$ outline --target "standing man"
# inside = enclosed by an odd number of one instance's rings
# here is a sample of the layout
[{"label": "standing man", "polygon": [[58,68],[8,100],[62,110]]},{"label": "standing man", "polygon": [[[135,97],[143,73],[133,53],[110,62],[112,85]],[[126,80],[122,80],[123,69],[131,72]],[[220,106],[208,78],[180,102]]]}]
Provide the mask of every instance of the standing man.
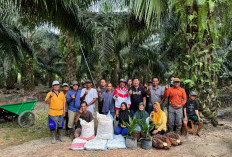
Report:
[{"label": "standing man", "polygon": [[[59,82],[57,81],[53,81],[52,86],[52,91],[49,92],[46,97],[45,100],[46,103],[49,104],[48,119],[49,126],[51,133],[51,142],[52,144],[56,143],[56,133],[59,133],[58,134],[58,139],[62,142],[64,141],[62,133],[62,130],[64,122],[65,111],[66,101],[65,96],[63,92],[59,92],[60,86]],[[57,132],[56,131],[57,128]]]},{"label": "standing man", "polygon": [[180,87],[180,79],[178,78],[174,78],[174,83],[173,87],[171,87],[166,90],[165,91],[163,100],[160,102],[163,103],[166,98],[169,97],[169,110],[168,114],[169,124],[169,130],[172,131],[173,131],[175,125],[176,127],[176,132],[179,133],[180,133],[181,128],[182,124],[183,110],[183,106],[185,105],[187,98],[186,93],[184,89]]},{"label": "standing man", "polygon": [[130,109],[129,107],[132,116],[134,116],[135,112],[138,110],[139,106],[140,103],[143,102],[145,108],[146,104],[146,94],[144,88],[139,84],[140,82],[138,78],[134,78],[133,81],[133,85],[129,90],[129,95],[131,99],[131,104]]},{"label": "standing man", "polygon": [[170,79],[170,84],[168,86],[168,83],[165,87],[165,90],[173,86],[173,82],[175,77],[173,76],[171,76]]},{"label": "standing man", "polygon": [[113,88],[112,85],[113,84],[109,83],[107,85],[107,91],[106,91],[102,93],[100,88],[98,88],[98,98],[99,102],[103,102],[102,111],[102,113],[106,115],[110,112],[110,113],[112,116],[113,118],[114,116],[115,111],[114,106],[113,92]]},{"label": "standing man", "polygon": [[[64,118],[65,122],[65,124],[66,136],[68,133],[68,104],[66,99],[65,116]],[[69,88],[69,85],[67,83],[63,83],[62,88],[62,92],[64,93],[65,97],[66,98]]]},{"label": "standing man", "polygon": [[[107,88],[106,87],[106,81],[103,79],[101,79],[100,82],[100,87],[98,87],[98,92],[100,88],[101,94],[104,92],[106,92]],[[99,102],[101,101],[98,101],[98,112],[101,114],[103,114],[102,109],[103,105],[104,101],[103,103],[104,99],[103,101]]]},{"label": "standing man", "polygon": [[81,85],[80,89],[86,88],[85,81],[82,81],[81,83],[82,87]]},{"label": "standing man", "polygon": [[86,84],[86,88],[82,89],[81,94],[81,100],[86,102],[87,104],[87,110],[91,112],[93,115],[94,113],[95,106],[95,102],[96,102],[98,97],[97,90],[93,88],[92,89],[92,84],[91,80],[86,80],[85,83]]},{"label": "standing man", "polygon": [[131,88],[132,86],[132,79],[128,79],[127,84],[127,88]]},{"label": "standing man", "polygon": [[[154,102],[161,102],[162,99],[164,94],[164,90],[161,86],[157,85],[159,84],[159,79],[156,77],[155,76],[152,80],[152,86],[149,86],[147,91],[147,95],[149,95],[148,113],[150,114],[153,110],[153,106]],[[161,109],[164,110],[163,105],[161,105]]]},{"label": "standing man", "polygon": [[73,81],[72,84],[72,89],[69,90],[66,97],[67,101],[68,105],[69,103],[68,112],[69,118],[68,125],[69,135],[73,135],[74,129],[73,130],[74,126],[74,120],[77,114],[77,113],[80,109],[80,100],[81,90],[79,90],[79,85],[77,81]]},{"label": "standing man", "polygon": [[[147,84],[148,82],[148,86],[145,82],[144,87],[144,89],[146,93],[146,102],[147,106],[146,104],[145,109],[148,113],[148,105],[149,107],[148,103],[149,105],[149,100],[150,98],[149,97],[151,96],[147,95],[147,91],[150,85],[151,86],[152,86],[152,80],[148,80]],[[151,88],[152,87],[150,87],[150,88]]]},{"label": "standing man", "polygon": [[113,97],[115,100],[115,105],[116,115],[118,115],[120,110],[121,104],[122,103],[124,102],[127,103],[128,107],[131,105],[130,96],[128,94],[128,88],[126,86],[126,80],[122,79],[120,79],[119,84],[119,85],[114,91],[114,97]]}]

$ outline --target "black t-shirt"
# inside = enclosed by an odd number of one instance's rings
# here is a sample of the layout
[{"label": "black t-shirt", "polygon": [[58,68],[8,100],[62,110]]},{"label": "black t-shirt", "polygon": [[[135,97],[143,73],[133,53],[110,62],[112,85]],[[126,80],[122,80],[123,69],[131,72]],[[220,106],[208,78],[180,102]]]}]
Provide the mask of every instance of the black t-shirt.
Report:
[{"label": "black t-shirt", "polygon": [[128,90],[132,90],[131,101],[131,105],[130,109],[134,111],[137,111],[138,109],[139,103],[142,102],[143,102],[143,97],[147,96],[146,95],[144,88],[140,86],[140,87],[137,88],[137,90],[134,86],[132,87]]},{"label": "black t-shirt", "polygon": [[185,109],[186,107],[187,116],[191,116],[196,115],[195,112],[195,110],[199,110],[199,105],[197,100],[195,100],[191,101],[189,98],[184,106]]}]

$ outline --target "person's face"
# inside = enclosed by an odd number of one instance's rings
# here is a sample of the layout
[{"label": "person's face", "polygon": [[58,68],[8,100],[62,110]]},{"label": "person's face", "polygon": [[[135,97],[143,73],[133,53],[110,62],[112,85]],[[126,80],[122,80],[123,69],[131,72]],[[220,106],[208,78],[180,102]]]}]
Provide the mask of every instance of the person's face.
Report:
[{"label": "person's face", "polygon": [[131,85],[132,84],[132,80],[130,78],[128,81],[128,85]]},{"label": "person's face", "polygon": [[133,82],[133,86],[138,87],[139,85],[139,80],[138,79],[134,79]]},{"label": "person's face", "polygon": [[140,111],[143,111],[144,110],[144,106],[142,105],[140,105],[139,108]]},{"label": "person's face", "polygon": [[82,103],[81,106],[82,111],[86,111],[87,109],[87,107],[85,103]]},{"label": "person's face", "polygon": [[69,89],[69,87],[67,86],[65,86],[61,89],[64,91],[68,91]]},{"label": "person's face", "polygon": [[60,89],[60,85],[58,83],[57,85],[53,85],[53,90],[58,91]]},{"label": "person's face", "polygon": [[120,82],[120,87],[123,88],[125,87],[125,83],[124,82]]},{"label": "person's face", "polygon": [[93,83],[86,83],[86,88],[90,88],[92,84]]},{"label": "person's face", "polygon": [[100,86],[103,87],[107,86],[106,85],[106,81],[105,80],[101,80],[100,82]]},{"label": "person's face", "polygon": [[175,80],[174,85],[175,87],[179,87],[180,86],[180,82],[176,81]]},{"label": "person's face", "polygon": [[125,104],[122,104],[121,107],[122,110],[126,110],[126,108]]},{"label": "person's face", "polygon": [[110,91],[112,90],[112,84],[110,82],[107,86],[107,90]]},{"label": "person's face", "polygon": [[86,83],[82,84],[82,87],[85,88],[86,88]]},{"label": "person's face", "polygon": [[157,104],[155,104],[157,103],[153,104],[153,108],[156,113],[158,110],[159,109]]},{"label": "person's face", "polygon": [[170,80],[173,81],[174,81],[174,77],[171,77]]},{"label": "person's face", "polygon": [[74,91],[78,90],[78,85],[73,85],[73,90],[76,90]]},{"label": "person's face", "polygon": [[152,86],[152,83],[148,83],[148,86]]},{"label": "person's face", "polygon": [[155,77],[152,81],[153,86],[157,86],[159,84],[159,80],[156,78]]},{"label": "person's face", "polygon": [[196,96],[194,95],[189,95],[189,96],[191,100],[195,100],[196,98]]}]

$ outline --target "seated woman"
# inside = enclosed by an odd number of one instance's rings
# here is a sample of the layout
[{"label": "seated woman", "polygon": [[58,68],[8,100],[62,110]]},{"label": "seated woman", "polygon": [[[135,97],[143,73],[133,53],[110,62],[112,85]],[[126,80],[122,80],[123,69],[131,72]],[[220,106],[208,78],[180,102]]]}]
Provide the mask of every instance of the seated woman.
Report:
[{"label": "seated woman", "polygon": [[143,102],[139,103],[139,111],[138,109],[134,115],[135,117],[136,115],[136,119],[138,119],[142,120],[143,123],[146,123],[146,119],[150,116],[149,115],[145,110],[145,107]]},{"label": "seated woman", "polygon": [[160,105],[158,102],[155,102],[153,105],[153,110],[150,115],[150,121],[155,123],[155,127],[154,128],[151,132],[152,135],[158,134],[162,134],[162,135],[166,132],[167,128],[166,124],[167,122],[167,118],[165,113],[161,110]]},{"label": "seated woman", "polygon": [[118,116],[116,113],[116,121],[119,121],[118,126],[115,130],[115,133],[116,135],[121,134],[124,136],[125,134],[126,136],[128,132],[128,128],[127,130],[126,126],[123,125],[123,121],[129,123],[129,116],[131,116],[131,115],[127,107],[127,104],[124,102],[122,103],[121,104],[120,110]]}]

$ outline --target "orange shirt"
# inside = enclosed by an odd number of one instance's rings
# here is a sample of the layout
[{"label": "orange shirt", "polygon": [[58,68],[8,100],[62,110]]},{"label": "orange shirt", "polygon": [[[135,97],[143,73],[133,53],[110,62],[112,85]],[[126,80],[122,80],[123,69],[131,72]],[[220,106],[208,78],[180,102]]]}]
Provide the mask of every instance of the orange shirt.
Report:
[{"label": "orange shirt", "polygon": [[[51,116],[59,116],[63,114],[64,108],[64,104],[66,101],[65,97],[63,92],[59,92],[59,94],[58,95],[54,94],[54,95],[51,99],[51,101],[49,105],[49,109],[48,114]],[[52,92],[51,90],[47,95],[45,99],[45,101],[49,98]]]},{"label": "orange shirt", "polygon": [[172,104],[184,106],[186,102],[187,98],[186,93],[184,89],[180,87],[176,88],[175,87],[171,87],[167,89],[164,94],[164,98],[165,100],[168,96],[169,98],[170,106],[172,106]]}]

